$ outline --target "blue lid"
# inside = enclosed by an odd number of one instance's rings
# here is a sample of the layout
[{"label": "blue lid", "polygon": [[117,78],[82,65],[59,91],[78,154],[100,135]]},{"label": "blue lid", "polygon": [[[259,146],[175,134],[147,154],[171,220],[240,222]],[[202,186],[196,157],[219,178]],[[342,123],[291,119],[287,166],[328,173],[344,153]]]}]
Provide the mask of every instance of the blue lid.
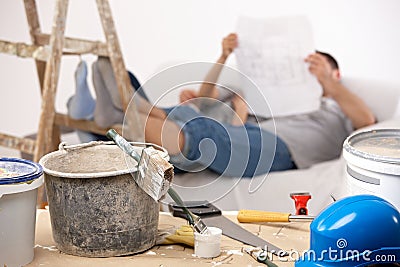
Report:
[{"label": "blue lid", "polygon": [[39,164],[26,160],[15,158],[0,158],[0,185],[8,184],[12,184],[32,181],[33,180],[41,176],[43,172],[42,168]]}]

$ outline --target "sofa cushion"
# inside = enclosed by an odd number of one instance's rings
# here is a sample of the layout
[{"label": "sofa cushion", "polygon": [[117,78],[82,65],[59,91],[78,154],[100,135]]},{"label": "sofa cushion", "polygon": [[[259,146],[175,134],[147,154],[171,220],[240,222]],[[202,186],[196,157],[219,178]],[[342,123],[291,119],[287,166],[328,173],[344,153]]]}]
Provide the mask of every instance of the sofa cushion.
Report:
[{"label": "sofa cushion", "polygon": [[385,82],[363,78],[347,77],[342,79],[343,84],[362,99],[363,99],[370,108],[377,118],[378,122],[387,120],[395,116],[400,115],[400,84]]}]

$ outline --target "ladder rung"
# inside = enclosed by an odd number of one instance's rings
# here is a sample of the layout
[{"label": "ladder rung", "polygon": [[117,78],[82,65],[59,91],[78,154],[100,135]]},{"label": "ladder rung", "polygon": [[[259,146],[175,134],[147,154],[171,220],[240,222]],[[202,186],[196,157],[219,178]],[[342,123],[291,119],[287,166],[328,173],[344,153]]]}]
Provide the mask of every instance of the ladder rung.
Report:
[{"label": "ladder rung", "polygon": [[[108,52],[106,44],[99,41],[94,41],[76,38],[64,37],[64,47],[63,51],[69,54],[93,54],[101,56],[108,56]],[[36,39],[38,45],[49,45],[50,35],[48,34],[40,33],[35,35]]]},{"label": "ladder rung", "polygon": [[50,51],[48,47],[33,45],[17,42],[10,42],[2,40],[0,40],[0,52],[18,56],[21,57],[25,57],[34,58],[38,60],[45,61],[47,61],[49,57]]},{"label": "ladder rung", "polygon": [[25,153],[32,154],[34,154],[35,147],[36,143],[36,141],[28,138],[22,138],[5,134],[1,133],[0,134],[0,145],[3,146],[19,150]]},{"label": "ladder rung", "polygon": [[[110,128],[102,128],[97,125],[94,121],[82,120],[76,120],[71,118],[67,115],[59,113],[56,113],[55,118],[55,124],[59,126],[64,126],[89,132],[105,135],[107,131]],[[118,132],[122,132],[122,125],[118,124],[117,125],[113,125],[112,128],[116,130]]]}]

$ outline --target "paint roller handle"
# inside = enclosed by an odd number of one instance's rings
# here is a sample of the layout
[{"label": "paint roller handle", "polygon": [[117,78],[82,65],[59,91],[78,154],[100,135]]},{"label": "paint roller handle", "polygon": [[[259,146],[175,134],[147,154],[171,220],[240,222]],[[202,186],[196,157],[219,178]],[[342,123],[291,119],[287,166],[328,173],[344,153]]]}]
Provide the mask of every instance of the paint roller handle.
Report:
[{"label": "paint roller handle", "polygon": [[287,222],[291,221],[289,219],[290,213],[272,212],[253,210],[239,210],[237,217],[238,221],[242,223],[251,223],[256,222],[254,223],[269,222]]},{"label": "paint roller handle", "polygon": [[114,129],[111,129],[107,131],[106,136],[111,140],[126,153],[136,160],[139,164],[140,160],[140,156],[141,157],[138,152],[134,149],[132,145],[130,145],[128,141],[118,134]]}]

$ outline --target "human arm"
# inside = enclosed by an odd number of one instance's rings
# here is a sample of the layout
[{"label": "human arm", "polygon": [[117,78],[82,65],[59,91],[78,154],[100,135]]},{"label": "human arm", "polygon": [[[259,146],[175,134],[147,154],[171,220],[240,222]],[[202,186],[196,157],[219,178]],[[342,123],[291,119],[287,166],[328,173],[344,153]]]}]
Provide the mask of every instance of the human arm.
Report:
[{"label": "human arm", "polygon": [[327,60],[322,54],[315,53],[308,56],[305,61],[309,63],[309,71],[316,77],[323,88],[323,95],[334,99],[338,104],[343,112],[351,121],[355,129],[370,125],[376,122],[375,118],[372,112],[364,102],[363,100],[353,93],[340,82],[340,75],[339,70],[332,68]]},{"label": "human arm", "polygon": [[353,93],[339,82],[329,82],[324,85],[324,88],[329,88],[328,90],[333,91],[329,96],[333,98],[339,105],[344,114],[350,119],[354,128],[358,129],[362,127],[374,124],[376,121],[375,117],[370,109],[366,105],[363,100]]},{"label": "human arm", "polygon": [[233,110],[234,108],[235,113],[232,119],[231,124],[235,126],[240,126],[244,124],[247,120],[248,116],[248,109],[247,105],[245,101],[240,95],[236,94],[232,97],[231,103],[232,101]]},{"label": "human arm", "polygon": [[219,94],[217,89],[215,85],[220,75],[226,61],[229,56],[238,45],[238,39],[237,34],[231,33],[223,39],[222,44],[222,51],[221,55],[213,66],[207,74],[199,90],[198,95],[199,97],[203,97],[218,98]]}]

